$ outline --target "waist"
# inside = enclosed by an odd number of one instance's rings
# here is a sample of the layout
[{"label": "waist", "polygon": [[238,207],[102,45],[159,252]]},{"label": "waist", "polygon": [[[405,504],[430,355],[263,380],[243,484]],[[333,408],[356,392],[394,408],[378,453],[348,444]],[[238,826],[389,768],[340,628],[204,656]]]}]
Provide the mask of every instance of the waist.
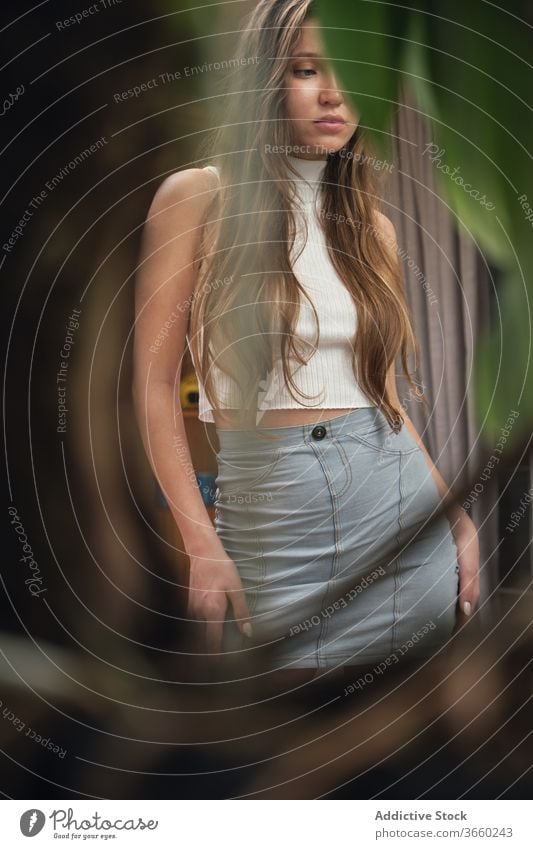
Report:
[{"label": "waist", "polygon": [[[312,421],[274,427],[267,427],[260,423],[257,430],[245,430],[217,428],[217,435],[221,451],[242,452],[261,450],[271,450],[272,446],[289,448],[313,439],[312,432],[319,424],[324,430],[323,438],[328,439],[356,429],[362,433],[374,430],[378,426],[386,426],[387,422],[381,410],[375,406],[352,408],[339,414],[339,410],[315,410]],[[295,412],[307,413],[311,411],[295,410]],[[326,413],[335,415],[326,418]]]},{"label": "waist", "polygon": [[[309,423],[318,424],[324,419],[328,419],[348,413],[354,408],[338,408],[314,410],[298,408],[290,409],[273,409],[262,411],[258,427],[279,427],[308,424]],[[239,421],[236,412],[230,409],[224,410],[213,410],[214,421],[217,429],[239,430]]]}]

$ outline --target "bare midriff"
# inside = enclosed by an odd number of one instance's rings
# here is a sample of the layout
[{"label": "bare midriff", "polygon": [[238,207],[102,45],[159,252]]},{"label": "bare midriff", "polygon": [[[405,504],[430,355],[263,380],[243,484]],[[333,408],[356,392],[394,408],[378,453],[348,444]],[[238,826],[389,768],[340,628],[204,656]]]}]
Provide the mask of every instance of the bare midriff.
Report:
[{"label": "bare midriff", "polygon": [[[273,409],[264,411],[258,423],[259,427],[275,427],[296,426],[300,424],[318,423],[321,421],[344,415],[358,408],[351,408],[317,409],[304,409],[300,408],[290,409]],[[223,411],[219,410],[213,412],[216,429],[227,430],[239,429],[243,426],[238,422],[238,416],[235,411],[228,409]]]}]

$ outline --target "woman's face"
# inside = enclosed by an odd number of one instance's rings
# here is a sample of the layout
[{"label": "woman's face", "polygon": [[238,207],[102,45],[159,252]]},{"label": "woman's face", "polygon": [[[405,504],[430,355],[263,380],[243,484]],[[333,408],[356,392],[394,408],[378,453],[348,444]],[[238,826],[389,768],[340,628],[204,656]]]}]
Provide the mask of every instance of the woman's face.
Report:
[{"label": "woman's face", "polygon": [[289,121],[294,155],[303,158],[314,159],[321,158],[342,148],[354,133],[358,122],[358,117],[343,94],[328,62],[323,58],[324,54],[318,21],[310,18],[302,27],[300,37],[293,52],[285,77],[286,98],[285,107],[285,116]]}]

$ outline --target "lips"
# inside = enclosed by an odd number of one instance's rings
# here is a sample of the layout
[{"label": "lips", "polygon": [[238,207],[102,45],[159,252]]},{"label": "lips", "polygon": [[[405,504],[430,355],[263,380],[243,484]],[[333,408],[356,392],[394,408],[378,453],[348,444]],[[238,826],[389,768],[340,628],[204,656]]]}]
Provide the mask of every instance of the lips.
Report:
[{"label": "lips", "polygon": [[342,125],[346,123],[341,117],[335,115],[327,114],[318,119],[315,120],[315,123],[319,123],[338,124]]},{"label": "lips", "polygon": [[334,114],[327,114],[314,121],[318,128],[320,133],[324,134],[335,135],[340,133],[346,125],[346,121],[339,116]]}]

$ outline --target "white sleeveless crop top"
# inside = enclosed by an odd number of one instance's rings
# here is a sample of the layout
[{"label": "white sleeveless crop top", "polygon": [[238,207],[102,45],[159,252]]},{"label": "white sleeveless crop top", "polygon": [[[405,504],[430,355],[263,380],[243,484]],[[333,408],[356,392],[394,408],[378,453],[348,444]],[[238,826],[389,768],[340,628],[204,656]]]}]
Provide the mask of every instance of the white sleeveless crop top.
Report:
[{"label": "white sleeveless crop top", "polygon": [[[287,155],[288,159],[300,175],[301,180],[296,179],[296,188],[303,212],[295,208],[296,234],[292,256],[298,257],[292,263],[293,272],[315,306],[318,315],[320,335],[318,345],[314,346],[317,327],[312,309],[306,298],[301,298],[296,334],[308,343],[302,349],[306,356],[315,348],[306,365],[290,364],[294,382],[306,395],[293,398],[284,382],[282,364],[279,358],[265,380],[260,381],[257,399],[257,423],[260,423],[262,410],[303,408],[312,409],[349,408],[374,406],[374,402],[365,395],[356,381],[352,368],[352,341],[356,326],[357,316],[354,302],[332,264],[326,247],[325,236],[315,211],[319,183],[325,164],[325,160],[307,160]],[[240,405],[238,386],[213,363],[212,367],[220,409],[238,409]],[[197,372],[199,391],[199,420],[214,422],[212,410]],[[308,239],[300,254],[306,231],[300,221],[300,214],[305,215],[308,231]],[[206,166],[217,175],[216,166]]]}]

